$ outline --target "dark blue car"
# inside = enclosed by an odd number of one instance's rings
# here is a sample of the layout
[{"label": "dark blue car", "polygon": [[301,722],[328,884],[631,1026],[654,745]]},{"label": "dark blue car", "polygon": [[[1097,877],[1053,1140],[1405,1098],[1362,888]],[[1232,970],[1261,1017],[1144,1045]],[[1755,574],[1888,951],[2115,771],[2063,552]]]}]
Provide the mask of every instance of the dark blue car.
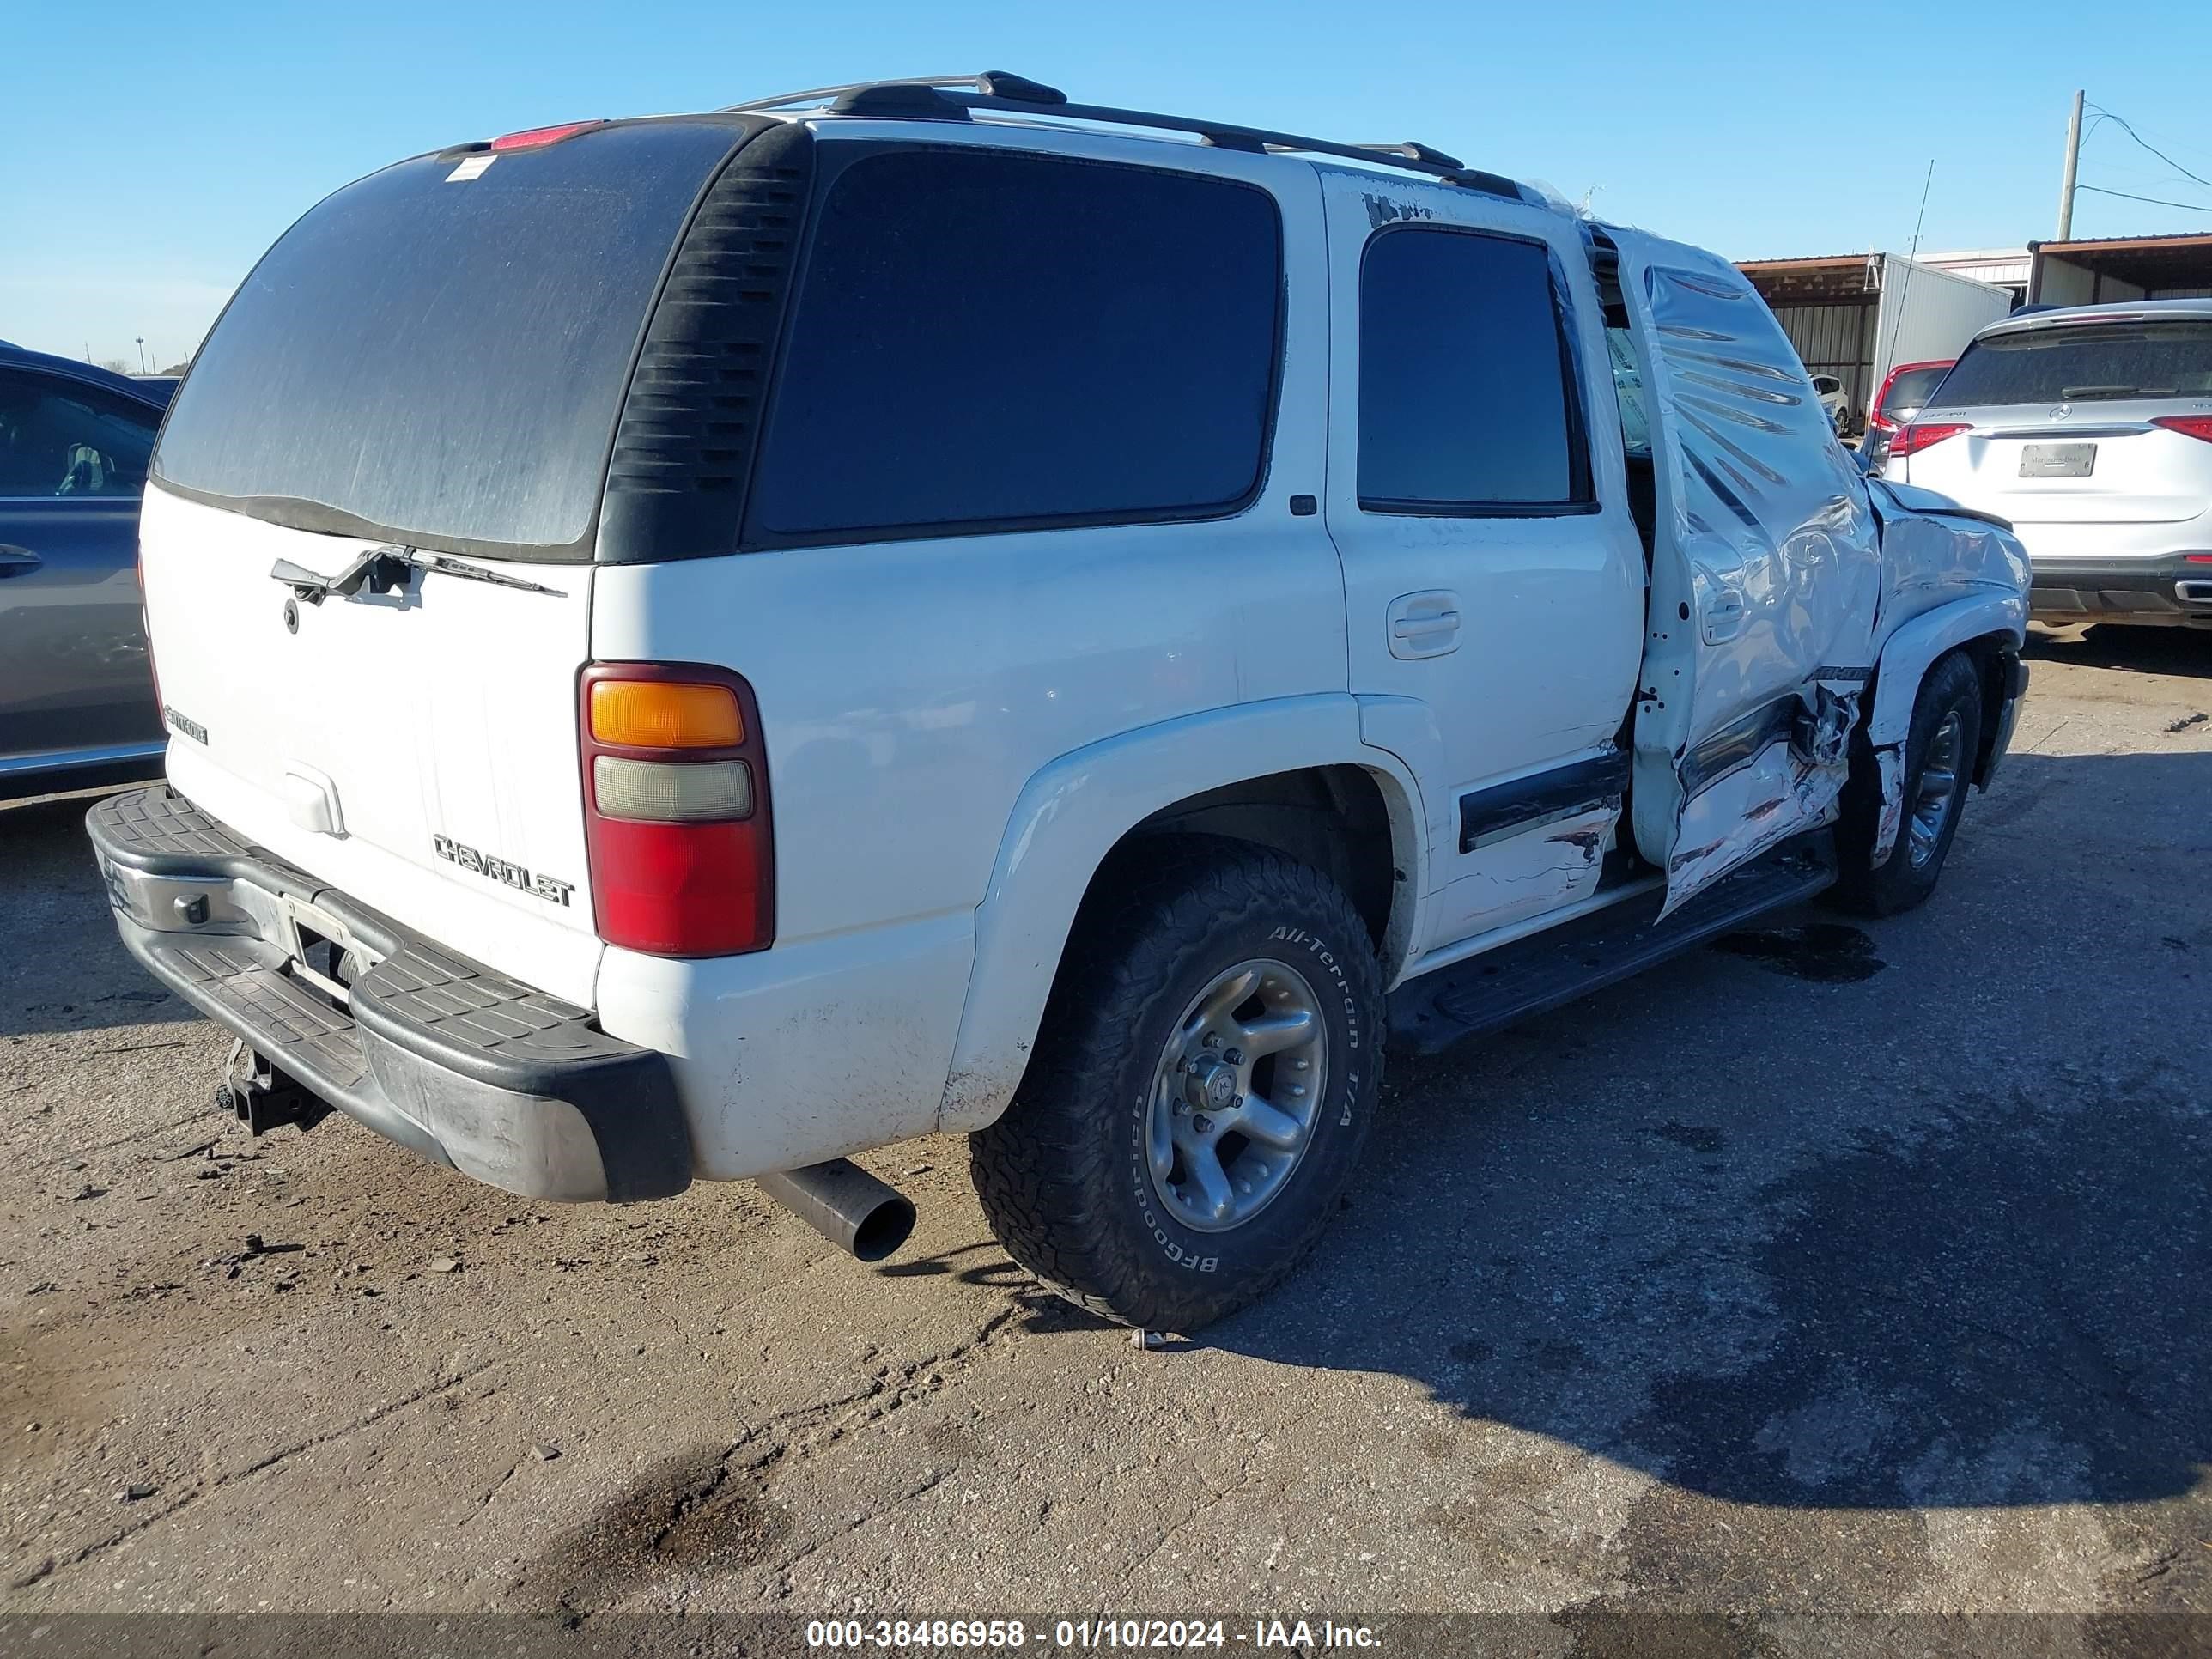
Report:
[{"label": "dark blue car", "polygon": [[0,799],[158,776],[165,742],[145,637],[137,566],[138,510],[155,434],[176,382],[167,379],[134,380],[94,366],[0,343]]}]

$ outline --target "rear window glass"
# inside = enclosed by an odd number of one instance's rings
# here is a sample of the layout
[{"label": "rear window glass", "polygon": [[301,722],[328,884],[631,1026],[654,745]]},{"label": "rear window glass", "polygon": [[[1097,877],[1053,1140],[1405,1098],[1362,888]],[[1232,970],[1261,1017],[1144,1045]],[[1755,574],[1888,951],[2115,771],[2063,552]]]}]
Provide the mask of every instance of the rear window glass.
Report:
[{"label": "rear window glass", "polygon": [[616,126],[534,150],[404,161],[339,191],[308,213],[262,258],[220,319],[179,391],[154,462],[159,481],[298,528],[381,536],[453,550],[581,557],[601,495],[609,447],[641,329],[693,201],[739,133],[726,122],[671,121]]},{"label": "rear window glass", "polygon": [[1948,370],[1948,364],[1899,370],[1891,381],[1884,400],[1884,410],[1919,408],[1925,404],[1929,396],[1942,380]]},{"label": "rear window glass", "polygon": [[2212,392],[2212,320],[2129,324],[2067,324],[1987,337],[1971,344],[1925,407],[1944,408],[2202,396]]},{"label": "rear window glass", "polygon": [[1562,300],[1554,286],[1548,252],[1540,244],[1469,232],[1416,228],[1385,230],[1368,246],[1360,279],[1358,495],[1368,510],[1452,514],[1557,512],[1591,500],[1589,462],[1571,375]]},{"label": "rear window glass", "polygon": [[786,345],[750,500],[749,536],[754,542],[1003,529],[1056,522],[1125,521],[1215,515],[1238,507],[1260,484],[1274,384],[1281,274],[1279,219],[1271,197],[1249,185],[1186,173],[981,150],[920,149],[867,155],[848,167],[827,192]]}]

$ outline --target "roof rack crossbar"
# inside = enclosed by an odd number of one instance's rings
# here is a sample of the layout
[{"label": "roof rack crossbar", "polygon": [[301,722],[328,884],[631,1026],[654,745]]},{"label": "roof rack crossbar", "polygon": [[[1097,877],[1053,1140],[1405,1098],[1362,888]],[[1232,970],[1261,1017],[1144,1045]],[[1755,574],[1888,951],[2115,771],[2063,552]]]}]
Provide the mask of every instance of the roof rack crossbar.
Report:
[{"label": "roof rack crossbar", "polygon": [[1419,173],[1453,185],[1517,201],[1529,200],[1518,185],[1504,176],[1463,166],[1456,158],[1418,143],[1346,143],[1261,128],[1118,107],[1073,103],[1055,89],[1002,71],[988,71],[978,76],[899,78],[786,94],[727,106],[733,112],[766,112],[806,105],[854,100],[854,95],[885,87],[927,88],[937,93],[948,109],[996,111],[1101,125],[1133,126],[1192,134],[1212,146],[1253,153],[1289,153],[1322,155]]}]

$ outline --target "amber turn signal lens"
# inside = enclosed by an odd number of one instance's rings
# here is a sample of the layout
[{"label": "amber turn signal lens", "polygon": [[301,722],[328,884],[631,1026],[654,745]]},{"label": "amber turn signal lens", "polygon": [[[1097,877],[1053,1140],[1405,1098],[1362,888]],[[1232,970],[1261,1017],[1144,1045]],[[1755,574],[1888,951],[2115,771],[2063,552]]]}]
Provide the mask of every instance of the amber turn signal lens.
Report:
[{"label": "amber turn signal lens", "polygon": [[727,686],[655,680],[601,680],[590,687],[589,716],[592,737],[600,743],[641,748],[676,749],[735,747],[744,740],[744,723],[736,696]]}]

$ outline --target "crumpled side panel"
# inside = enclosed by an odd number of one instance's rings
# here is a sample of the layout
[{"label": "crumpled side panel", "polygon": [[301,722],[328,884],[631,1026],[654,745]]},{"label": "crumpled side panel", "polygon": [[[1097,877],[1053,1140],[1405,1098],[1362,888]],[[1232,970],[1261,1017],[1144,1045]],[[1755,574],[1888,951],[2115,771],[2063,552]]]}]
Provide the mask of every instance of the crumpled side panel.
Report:
[{"label": "crumpled side panel", "polygon": [[1883,866],[1893,854],[1900,830],[1903,814],[1903,758],[1901,744],[1888,744],[1875,750],[1881,799],[1876,836],[1869,862],[1876,869]]},{"label": "crumpled side panel", "polygon": [[1679,840],[1668,864],[1668,894],[1662,915],[1679,908],[1684,899],[1798,833],[1832,820],[1845,769],[1839,765],[1818,765],[1803,757],[1787,740],[1772,744],[1749,762],[1722,777],[1685,803]]},{"label": "crumpled side panel", "polygon": [[1877,633],[1883,641],[1900,625],[1942,605],[1978,592],[2025,592],[2030,580],[2029,565],[2017,538],[1997,526],[1946,510],[1955,505],[1933,491],[1876,480],[1870,485],[1881,522],[1882,591]]},{"label": "crumpled side panel", "polygon": [[1672,543],[1689,564],[1700,644],[1689,743],[1778,696],[1807,686],[1821,667],[1868,668],[1881,580],[1879,535],[1861,480],[1809,387],[1793,348],[1756,292],[1730,267],[1704,255],[1709,264],[1654,264],[1644,274],[1660,373],[1658,403],[1674,466]]},{"label": "crumpled side panel", "polygon": [[1639,848],[1668,871],[1668,911],[1775,843],[1832,820],[1849,767],[1831,716],[1854,717],[1873,665],[1873,629],[1881,590],[1880,532],[1862,476],[1837,440],[1794,349],[1763,301],[1734,267],[1705,252],[1623,230],[1608,233],[1623,258],[1624,291],[1642,315],[1656,446],[1658,521],[1643,695],[1636,718],[1635,828]]}]

